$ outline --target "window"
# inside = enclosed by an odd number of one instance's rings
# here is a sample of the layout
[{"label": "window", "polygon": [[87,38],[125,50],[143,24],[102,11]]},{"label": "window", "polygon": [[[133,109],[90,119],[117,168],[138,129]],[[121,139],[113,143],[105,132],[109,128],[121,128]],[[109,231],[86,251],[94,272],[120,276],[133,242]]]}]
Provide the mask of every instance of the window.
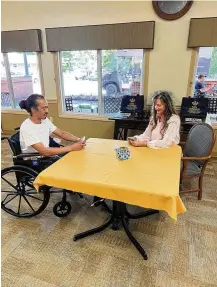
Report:
[{"label": "window", "polygon": [[30,94],[35,93],[41,93],[40,75],[39,72],[38,57],[37,53],[33,52],[21,53],[7,53],[1,54],[1,77],[1,102],[2,108],[19,108],[19,103],[22,99],[26,99]]},{"label": "window", "polygon": [[123,95],[134,95],[143,93],[143,69],[144,63],[143,50],[97,50],[75,51],[63,51],[59,53],[59,58],[61,82],[62,106],[64,112],[74,112],[74,113],[107,115],[119,112]]},{"label": "window", "polygon": [[[73,111],[76,112],[88,113],[89,112],[96,114],[98,113],[98,85],[97,62],[97,51],[66,51],[60,53],[61,65],[62,69],[62,91],[67,103],[67,98],[71,97],[73,104]],[[65,109],[69,111],[71,106],[67,107],[66,105]]]},{"label": "window", "polygon": [[11,100],[11,95],[9,91],[8,83],[6,74],[6,70],[5,68],[3,54],[1,54],[1,107],[3,108],[7,108],[7,109],[12,107]]},{"label": "window", "polygon": [[102,114],[109,114],[119,112],[120,108],[121,102],[123,95],[135,95],[143,93],[143,87],[142,83],[143,77],[143,50],[103,50],[102,53]]},{"label": "window", "polygon": [[198,82],[198,77],[199,75],[203,75],[205,76],[204,81],[204,86],[210,88],[206,93],[207,96],[212,95],[217,96],[217,47],[201,47],[199,50],[197,66],[196,65],[195,78],[195,84],[197,80]]}]

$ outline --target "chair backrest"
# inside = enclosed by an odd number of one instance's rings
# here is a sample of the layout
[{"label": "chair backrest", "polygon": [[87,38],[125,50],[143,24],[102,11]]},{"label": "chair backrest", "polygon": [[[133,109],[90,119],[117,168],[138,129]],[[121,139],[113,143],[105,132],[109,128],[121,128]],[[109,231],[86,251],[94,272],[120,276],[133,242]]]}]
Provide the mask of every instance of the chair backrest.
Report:
[{"label": "chair backrest", "polygon": [[[215,134],[213,128],[209,125],[205,123],[199,123],[195,125],[194,125],[189,132],[184,148],[183,153],[185,157],[203,157],[211,155],[212,150],[215,142]],[[203,164],[205,162],[203,161],[198,161],[199,164]]]},{"label": "chair backrest", "polygon": [[139,95],[139,94],[136,96],[124,95],[121,102],[121,106],[120,111],[124,113],[131,113],[133,112],[142,113],[144,109],[144,95]]},{"label": "chair backrest", "polygon": [[185,118],[196,118],[205,119],[207,115],[208,107],[208,99],[206,98],[199,98],[183,97],[182,100],[180,115],[182,121],[185,121]]},{"label": "chair backrest", "polygon": [[118,113],[120,110],[122,98],[122,96],[118,96],[114,97],[110,96],[105,96],[104,99],[104,113],[108,114],[111,113]]},{"label": "chair backrest", "polygon": [[65,107],[66,111],[73,111],[73,104],[72,97],[65,97]]},{"label": "chair backrest", "polygon": [[8,141],[14,156],[21,154],[20,140],[19,136],[19,132],[16,133],[10,137],[9,136]]}]

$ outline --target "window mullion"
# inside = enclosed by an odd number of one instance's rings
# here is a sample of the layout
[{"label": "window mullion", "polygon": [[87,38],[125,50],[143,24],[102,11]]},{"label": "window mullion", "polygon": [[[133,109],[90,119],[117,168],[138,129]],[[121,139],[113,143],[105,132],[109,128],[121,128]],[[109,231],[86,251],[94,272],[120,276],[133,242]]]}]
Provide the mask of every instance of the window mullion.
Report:
[{"label": "window mullion", "polygon": [[14,92],[13,87],[11,74],[10,71],[10,66],[8,58],[8,54],[7,53],[3,53],[4,61],[5,68],[6,72],[7,79],[9,92],[11,103],[13,109],[17,107],[15,105]]},{"label": "window mullion", "polygon": [[103,101],[102,96],[102,52],[101,50],[97,50],[97,67],[98,83],[98,114],[101,115],[104,113]]},{"label": "window mullion", "polygon": [[195,81],[194,79],[196,78],[198,63],[199,65],[199,50],[198,48],[196,54],[193,67],[193,71],[192,76],[193,76],[191,82],[192,83],[194,84],[191,84],[190,93],[190,94],[186,96],[190,97],[194,97],[194,93],[195,89],[194,88]]},{"label": "window mullion", "polygon": [[143,60],[142,64],[141,77],[140,82],[141,80],[140,91],[140,95],[144,95],[144,86],[145,82],[144,84],[145,80],[145,64],[146,66],[145,59],[145,51],[143,48],[143,57],[142,62]]},{"label": "window mullion", "polygon": [[65,101],[65,92],[63,76],[62,63],[61,51],[57,53],[58,57],[58,71],[59,75],[58,75],[59,80],[59,84],[61,96],[61,103],[62,109],[60,109],[64,112],[66,112]]},{"label": "window mullion", "polygon": [[39,78],[41,90],[42,95],[45,96],[45,89],[44,84],[43,71],[42,62],[41,53],[37,53],[37,63],[39,74]]}]

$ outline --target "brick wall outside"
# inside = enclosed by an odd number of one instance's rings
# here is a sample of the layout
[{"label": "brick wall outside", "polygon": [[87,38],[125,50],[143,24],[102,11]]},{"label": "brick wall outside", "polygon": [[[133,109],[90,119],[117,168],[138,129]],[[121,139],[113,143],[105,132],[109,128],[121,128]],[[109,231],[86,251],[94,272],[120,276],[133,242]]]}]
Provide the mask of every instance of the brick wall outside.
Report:
[{"label": "brick wall outside", "polygon": [[[25,98],[33,93],[33,87],[32,78],[30,77],[12,77],[13,88],[15,97],[18,100],[24,99]],[[1,92],[4,93],[9,93],[9,91],[7,81],[6,79],[2,78],[1,81]]]}]

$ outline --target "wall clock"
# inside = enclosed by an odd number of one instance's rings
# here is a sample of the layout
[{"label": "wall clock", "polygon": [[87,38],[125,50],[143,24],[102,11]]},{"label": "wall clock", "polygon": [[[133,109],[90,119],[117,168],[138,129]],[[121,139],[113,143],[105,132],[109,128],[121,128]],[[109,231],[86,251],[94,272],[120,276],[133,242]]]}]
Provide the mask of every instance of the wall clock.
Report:
[{"label": "wall clock", "polygon": [[177,0],[172,1],[168,1],[164,0],[165,1],[152,1],[153,7],[157,15],[162,18],[166,20],[174,20],[179,18],[186,14],[191,7],[193,3],[193,1],[175,1]]}]

